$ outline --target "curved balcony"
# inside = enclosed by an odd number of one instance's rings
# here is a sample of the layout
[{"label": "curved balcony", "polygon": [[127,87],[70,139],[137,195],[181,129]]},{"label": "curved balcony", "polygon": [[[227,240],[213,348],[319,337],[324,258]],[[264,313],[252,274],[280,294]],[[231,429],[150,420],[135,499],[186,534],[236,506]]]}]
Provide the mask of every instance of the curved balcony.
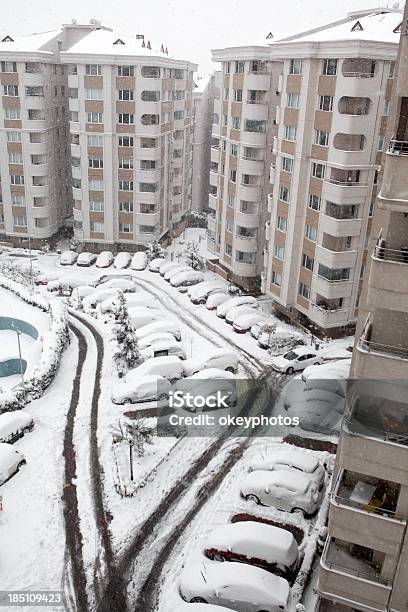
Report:
[{"label": "curved balcony", "polygon": [[259,202],[261,198],[262,194],[262,186],[255,186],[245,185],[241,183],[237,190],[237,194],[240,199],[253,202]]},{"label": "curved balcony", "polygon": [[244,103],[243,114],[246,119],[257,120],[268,120],[268,105],[265,103],[247,101]]},{"label": "curved balcony", "polygon": [[353,218],[351,219],[338,219],[322,213],[320,215],[320,229],[324,232],[336,237],[359,236],[361,232],[362,223],[362,219]]},{"label": "curved balcony", "polygon": [[217,206],[218,198],[216,195],[210,193],[208,197],[209,197],[209,208],[214,209],[212,210],[217,210]]},{"label": "curved balcony", "polygon": [[368,139],[371,126],[372,126],[372,118],[370,114],[360,115],[340,114],[336,114],[333,120],[332,126],[331,128],[332,132],[348,134],[364,134]]},{"label": "curved balcony", "polygon": [[47,126],[47,120],[45,119],[27,119],[22,121],[22,128],[28,131],[33,131],[46,130]]},{"label": "curved balcony", "polygon": [[73,199],[76,200],[82,200],[83,196],[83,192],[82,188],[78,188],[72,187],[72,191]]},{"label": "curved balcony", "polygon": [[253,214],[248,214],[238,210],[235,213],[235,221],[237,225],[250,228],[258,227],[259,223],[259,213]]},{"label": "curved balcony", "polygon": [[256,264],[250,264],[242,263],[234,261],[231,265],[232,270],[235,275],[239,276],[243,276],[252,277],[257,276],[256,268]]},{"label": "curved balcony", "polygon": [[386,248],[377,244],[374,249],[371,259],[370,278],[368,286],[368,293],[367,297],[370,308],[384,308],[390,310],[396,310],[408,312],[408,249],[404,247],[399,249],[392,249]]},{"label": "curved balcony", "polygon": [[265,223],[265,240],[268,241],[271,239],[271,224],[269,221]]},{"label": "curved balcony", "polygon": [[354,319],[350,319],[350,309],[346,308],[332,309],[326,309],[314,303],[311,303],[311,309],[308,317],[315,323],[321,327],[325,328],[344,326]]},{"label": "curved balcony", "polygon": [[270,165],[269,174],[269,181],[271,185],[274,185],[276,178],[276,165],[271,163]]},{"label": "curved balcony", "polygon": [[33,197],[48,197],[49,195],[49,185],[31,185],[30,189]]},{"label": "curved balcony", "polygon": [[210,158],[212,162],[216,162],[219,163],[220,157],[220,147],[218,146],[212,146],[211,149]]},{"label": "curved balcony", "polygon": [[266,133],[262,132],[256,132],[240,131],[240,140],[241,144],[251,145],[258,146],[266,146]]},{"label": "curved balcony", "polygon": [[313,275],[313,290],[328,299],[332,299],[344,297],[350,297],[352,293],[354,281],[350,280],[337,280],[333,281],[329,280],[324,277],[317,275]]},{"label": "curved balcony", "polygon": [[30,155],[43,155],[47,154],[48,150],[48,147],[47,142],[31,143],[31,141],[28,145]]},{"label": "curved balcony", "polygon": [[257,250],[258,242],[258,237],[249,237],[245,236],[235,235],[234,242],[234,247],[238,250],[245,252],[254,252]]},{"label": "curved balcony", "polygon": [[81,179],[82,174],[81,173],[82,171],[81,166],[72,166],[72,177],[74,178]]},{"label": "curved balcony", "polygon": [[[393,324],[388,330],[382,323],[382,319],[388,311],[378,310],[367,319],[361,336],[356,346],[357,350],[355,356],[355,370],[360,378],[393,379],[405,379],[408,360],[408,342],[405,331],[406,327],[407,313],[400,311],[392,311]],[[397,335],[390,336],[393,329],[397,331]],[[408,441],[408,432],[406,436]]]},{"label": "curved balcony", "polygon": [[319,244],[316,245],[315,256],[317,261],[323,264],[329,268],[349,268],[354,267],[357,257],[357,251],[353,250],[339,251],[333,251]]},{"label": "curved balcony", "polygon": [[368,183],[337,180],[333,178],[328,178],[324,180],[324,198],[333,202],[341,202],[347,204],[361,204],[362,198],[366,198]]},{"label": "curved balcony", "polygon": [[213,171],[210,171],[209,176],[209,181],[210,185],[217,187],[218,185],[218,173]]},{"label": "curved balcony", "polygon": [[159,182],[160,178],[160,170],[156,169],[140,169],[140,168],[136,170],[136,180],[142,182],[152,182],[156,183]]},{"label": "curved balcony", "polygon": [[270,80],[271,78],[269,74],[265,74],[252,72],[245,75],[245,88],[247,89],[267,91],[270,89]]},{"label": "curved balcony", "polygon": [[161,152],[159,147],[145,147],[143,148],[139,147],[135,149],[135,158],[138,160],[159,160],[161,156]]},{"label": "curved balcony", "polygon": [[406,213],[408,209],[408,182],[406,178],[408,171],[408,141],[401,141],[393,139],[390,142],[390,146],[385,156],[385,163],[384,167],[383,180],[378,198],[379,207]]},{"label": "curved balcony", "polygon": [[79,86],[79,77],[78,75],[70,74],[68,76],[68,87],[71,88],[77,89]]},{"label": "curved balcony", "polygon": [[263,176],[264,172],[264,161],[248,157],[242,157],[239,162],[239,168],[241,173],[253,175]]}]

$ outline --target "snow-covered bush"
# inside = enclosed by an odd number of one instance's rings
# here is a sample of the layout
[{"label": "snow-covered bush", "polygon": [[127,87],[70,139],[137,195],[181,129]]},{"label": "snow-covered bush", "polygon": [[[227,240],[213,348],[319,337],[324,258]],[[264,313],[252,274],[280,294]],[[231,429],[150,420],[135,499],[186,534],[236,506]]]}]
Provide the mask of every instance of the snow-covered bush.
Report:
[{"label": "snow-covered bush", "polygon": [[187,212],[185,218],[186,219],[188,226],[192,227],[207,228],[208,222],[208,212],[204,211],[198,211],[192,210]]},{"label": "snow-covered bush", "polygon": [[13,262],[0,262],[0,275],[27,286],[31,286],[38,274],[37,270],[31,270],[28,268]]},{"label": "snow-covered bush", "polygon": [[68,338],[68,322],[66,306],[55,298],[44,295],[0,274],[0,286],[11,291],[29,304],[39,308],[45,312],[49,313],[50,319],[50,326],[44,338],[40,358],[32,373],[25,380],[25,392],[20,386],[15,390],[7,390],[0,393],[0,412],[11,411],[21,408],[32,399],[40,397],[52,381],[57,371],[61,355]]},{"label": "snow-covered bush", "polygon": [[117,344],[117,348],[114,354],[114,359],[117,365],[118,371],[123,373],[129,368],[135,367],[140,359],[136,330],[131,321],[128,312],[126,300],[122,292],[115,301],[114,314],[115,321],[113,327],[113,332],[114,338]]},{"label": "snow-covered bush", "polygon": [[166,252],[165,250],[156,239],[154,241],[147,243],[147,251],[146,249],[147,257],[149,262],[156,258],[166,257]]},{"label": "snow-covered bush", "polygon": [[197,245],[193,243],[189,243],[185,252],[186,262],[187,265],[191,266],[193,270],[199,271],[203,271],[206,266],[206,262],[204,258],[199,255],[199,251]]}]

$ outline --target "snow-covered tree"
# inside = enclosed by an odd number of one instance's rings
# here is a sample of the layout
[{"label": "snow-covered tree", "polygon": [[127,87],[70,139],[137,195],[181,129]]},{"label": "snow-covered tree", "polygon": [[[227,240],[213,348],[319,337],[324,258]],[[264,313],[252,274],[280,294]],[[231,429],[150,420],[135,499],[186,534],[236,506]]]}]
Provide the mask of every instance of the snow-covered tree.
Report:
[{"label": "snow-covered tree", "polygon": [[131,321],[128,312],[126,300],[122,292],[115,301],[114,316],[115,320],[113,328],[113,334],[117,344],[117,348],[114,355],[115,361],[119,370],[123,372],[128,368],[135,367],[140,359],[136,330]]},{"label": "snow-covered tree", "polygon": [[199,250],[198,245],[193,243],[189,243],[185,252],[186,260],[187,265],[191,266],[194,270],[201,271],[205,269],[206,265],[205,259],[199,255]]},{"label": "snow-covered tree", "polygon": [[114,443],[123,442],[129,444],[129,456],[130,478],[133,482],[133,454],[135,451],[138,457],[142,457],[145,452],[145,444],[153,444],[154,430],[154,420],[141,418],[136,420],[125,419],[121,418],[115,426],[112,427],[112,435]]},{"label": "snow-covered tree", "polygon": [[165,250],[156,239],[154,241],[147,243],[147,252],[146,250],[148,261],[150,261],[156,258],[163,257],[167,256]]}]

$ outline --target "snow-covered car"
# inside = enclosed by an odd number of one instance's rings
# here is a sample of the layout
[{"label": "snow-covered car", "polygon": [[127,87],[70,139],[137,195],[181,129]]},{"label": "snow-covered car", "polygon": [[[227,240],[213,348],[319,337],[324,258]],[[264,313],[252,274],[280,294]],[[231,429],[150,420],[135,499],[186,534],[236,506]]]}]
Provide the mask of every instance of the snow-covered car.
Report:
[{"label": "snow-covered car", "polygon": [[211,368],[207,368],[199,371],[184,380],[195,379],[205,380],[210,379],[235,379],[235,375],[231,372],[217,367],[213,367]]},{"label": "snow-covered car", "polygon": [[231,299],[229,295],[225,293],[216,292],[216,293],[209,295],[206,301],[206,308],[209,310],[213,310],[217,309],[220,305],[226,302],[230,299]]},{"label": "snow-covered car", "polygon": [[217,307],[216,313],[218,317],[224,318],[228,312],[228,311],[237,306],[254,304],[256,307],[257,301],[255,297],[249,296],[238,296],[229,299]]},{"label": "snow-covered car", "polygon": [[127,268],[130,264],[131,259],[131,255],[127,252],[119,252],[116,256],[114,260],[114,267],[117,269],[123,269]]},{"label": "snow-covered car", "polygon": [[251,326],[251,331],[250,329],[251,336],[255,338],[256,339],[258,339],[265,329],[268,329],[268,334],[272,333],[276,331],[277,326],[275,322],[270,320],[263,320],[265,321],[260,321]]},{"label": "snow-covered car", "polygon": [[235,561],[260,567],[269,571],[283,575],[291,571],[297,563],[299,553],[298,546],[294,537],[290,531],[268,524],[252,521],[242,521],[219,526],[205,537],[205,547],[204,552],[206,556],[215,561]]},{"label": "snow-covered car", "polygon": [[130,319],[136,329],[141,328],[146,325],[153,322],[157,321],[161,319],[163,315],[162,311],[151,308],[143,307],[129,307],[128,311]]},{"label": "snow-covered car", "polygon": [[139,341],[140,340],[152,334],[165,332],[170,334],[174,336],[177,341],[181,341],[181,333],[180,329],[177,324],[172,321],[166,320],[162,320],[153,322],[142,327],[136,331],[136,335]]},{"label": "snow-covered car", "polygon": [[187,607],[184,603],[177,607],[171,612],[231,612],[232,608],[227,608],[223,606],[199,603],[190,603]]},{"label": "snow-covered car", "polygon": [[172,342],[174,343],[175,339],[173,335],[167,332],[160,332],[158,333],[153,333],[143,338],[138,341],[138,345],[139,349],[143,349],[165,341]]},{"label": "snow-covered car", "polygon": [[[126,301],[128,307],[149,307],[153,303],[153,299],[149,300],[146,296],[137,295],[128,293],[125,297]],[[108,312],[116,313],[118,303],[117,298],[119,296],[115,296],[107,299],[100,303],[100,311],[103,315]]]},{"label": "snow-covered car", "polygon": [[314,351],[308,347],[297,347],[280,356],[276,357],[272,360],[272,366],[274,370],[287,374],[291,374],[296,371],[301,371],[308,366],[322,363],[322,358]]},{"label": "snow-covered car", "polygon": [[159,273],[160,271],[161,266],[164,266],[167,262],[168,264],[168,260],[162,257],[158,257],[151,260],[148,267],[151,272],[155,272]]},{"label": "snow-covered car", "polygon": [[84,310],[91,310],[95,308],[99,304],[108,299],[117,298],[119,294],[118,290],[111,288],[99,288],[94,290],[91,294],[83,298],[82,303]]},{"label": "snow-covered car", "polygon": [[242,305],[236,306],[228,310],[225,316],[225,320],[227,324],[232,325],[235,319],[242,315],[252,313],[256,308],[258,304],[252,304],[246,305]]},{"label": "snow-covered car", "polygon": [[196,271],[192,270],[181,272],[178,274],[171,278],[170,282],[171,286],[176,287],[186,287],[197,284],[202,282],[204,278],[204,273]]},{"label": "snow-covered car", "polygon": [[240,315],[234,318],[233,324],[233,328],[235,332],[240,333],[245,333],[251,329],[253,325],[261,323],[265,321],[265,315],[260,312],[252,312]]},{"label": "snow-covered car", "polygon": [[258,345],[262,348],[269,351],[275,355],[284,353],[291,349],[304,344],[304,340],[300,333],[288,331],[286,328],[276,327],[273,332],[273,327],[266,327],[261,332],[258,338]]},{"label": "snow-covered car", "polygon": [[250,473],[245,477],[241,485],[241,495],[247,500],[255,501],[256,503],[274,507],[280,510],[289,512],[300,511],[306,516],[310,516],[314,514],[318,508],[321,496],[317,485],[300,473],[289,472],[288,470],[264,471],[258,470]]},{"label": "snow-covered car", "polygon": [[17,411],[7,412],[0,414],[0,442],[7,442],[12,443],[25,434],[25,432],[33,430],[34,423],[33,418],[25,410],[15,410]]},{"label": "snow-covered car", "polygon": [[163,276],[168,272],[181,266],[182,265],[178,262],[172,261],[167,261],[166,263],[160,266],[160,275]]},{"label": "snow-covered car", "polygon": [[247,612],[273,612],[286,611],[290,592],[289,584],[285,579],[260,568],[245,564],[237,563],[219,563],[210,561],[185,566],[179,584],[179,591],[184,600],[191,603],[199,603],[218,604],[233,610],[241,610]]},{"label": "snow-covered car", "polygon": [[88,285],[81,285],[79,286],[74,288],[72,292],[72,296],[75,298],[79,299],[83,299],[85,297],[90,295],[95,291],[94,287],[92,287]]},{"label": "snow-covered car", "polygon": [[248,468],[249,472],[262,470],[265,471],[287,470],[290,472],[300,473],[306,477],[310,481],[315,483],[320,490],[323,487],[325,475],[325,469],[315,457],[310,453],[303,452],[296,449],[290,449],[286,450],[281,450],[266,457],[251,461]]},{"label": "snow-covered car", "polygon": [[301,376],[303,381],[312,380],[321,380],[325,379],[332,380],[345,381],[349,378],[351,365],[351,358],[327,363],[319,365],[311,365],[304,369]]},{"label": "snow-covered car", "polygon": [[170,282],[172,278],[182,272],[185,272],[192,271],[192,269],[190,266],[178,264],[177,266],[172,268],[164,274],[164,279],[169,282]]},{"label": "snow-covered car", "polygon": [[16,473],[19,471],[20,467],[26,463],[24,456],[11,445],[7,443],[2,442],[0,445],[0,486],[3,484]]},{"label": "snow-covered car", "polygon": [[112,279],[104,282],[104,287],[112,288],[117,289],[125,293],[134,293],[137,289],[137,285],[134,280],[126,279]]},{"label": "snow-covered car", "polygon": [[[215,281],[210,281],[206,282],[202,282],[195,286],[190,287],[187,293],[192,302],[195,304],[205,303],[209,295],[216,293],[222,292],[224,288],[219,282]],[[227,290],[225,287],[225,293]]]},{"label": "snow-covered car", "polygon": [[56,280],[60,278],[60,273],[56,272],[52,272],[54,273],[49,273],[39,274],[35,279],[35,285],[40,286],[45,286],[51,281],[52,281]]},{"label": "snow-covered car", "polygon": [[146,375],[138,379],[134,379],[124,382],[117,383],[114,387],[112,394],[112,402],[116,404],[137,403],[151,401],[163,401],[168,399],[171,388],[171,383],[165,378],[159,375]]},{"label": "snow-covered car", "polygon": [[78,257],[76,263],[77,266],[82,267],[89,267],[94,264],[97,258],[95,254],[87,252],[83,252],[78,255]]},{"label": "snow-covered car", "polygon": [[164,356],[160,357],[152,358],[146,360],[145,362],[133,369],[128,371],[125,377],[125,383],[134,380],[138,380],[143,376],[148,376],[152,375],[161,376],[173,382],[183,377],[183,361],[175,356]]},{"label": "snow-covered car", "polygon": [[[298,418],[300,427],[304,430],[327,435],[337,434],[339,432],[346,405],[345,399],[344,395],[340,394],[337,388],[333,389],[321,388],[305,388],[305,383],[300,379],[293,378],[284,390],[284,407],[287,411],[288,416],[292,419]],[[307,385],[311,382],[320,383],[333,381],[307,381]]]},{"label": "snow-covered car", "polygon": [[102,251],[98,256],[96,262],[96,267],[101,268],[106,268],[110,266],[112,264],[114,259],[113,255],[111,251]]},{"label": "snow-covered car", "polygon": [[88,284],[92,286],[97,287],[109,281],[114,279],[133,280],[133,276],[131,274],[123,272],[123,273],[118,272],[112,270],[105,274],[99,276],[91,280]]},{"label": "snow-covered car", "polygon": [[61,278],[54,281],[50,281],[47,285],[47,291],[53,292],[56,291],[66,291],[70,292],[77,287],[81,286],[83,283],[83,279],[71,277],[67,277],[65,278]]},{"label": "snow-covered car", "polygon": [[137,252],[133,255],[132,260],[130,266],[132,270],[139,271],[145,270],[147,266],[148,261],[146,252],[144,251],[141,251]]},{"label": "snow-covered car", "polygon": [[140,353],[143,359],[148,359],[148,358],[165,356],[170,355],[174,355],[178,357],[182,360],[186,360],[186,355],[184,349],[175,341],[174,337],[171,337],[171,340],[162,340],[161,342],[157,342],[140,350]]},{"label": "snow-covered car", "polygon": [[72,265],[76,262],[78,258],[78,254],[74,251],[68,250],[70,251],[65,251],[61,254],[60,259],[60,265]]},{"label": "snow-covered car", "polygon": [[232,372],[236,372],[238,368],[238,358],[235,352],[225,349],[218,349],[207,355],[197,358],[186,360],[184,364],[184,370],[185,376],[190,376],[200,371],[210,368],[217,368]]},{"label": "snow-covered car", "polygon": [[[183,395],[177,397],[179,406],[191,412],[204,411],[219,409],[224,409],[227,407],[233,406],[237,403],[236,385],[234,380],[223,378],[212,378],[202,379],[192,376],[182,379],[177,382],[175,386],[175,391],[180,391]],[[200,398],[200,404],[188,401],[189,393],[195,398]],[[202,398],[210,398],[214,398],[207,404],[202,404]],[[223,401],[218,404],[218,398],[222,396]]]}]

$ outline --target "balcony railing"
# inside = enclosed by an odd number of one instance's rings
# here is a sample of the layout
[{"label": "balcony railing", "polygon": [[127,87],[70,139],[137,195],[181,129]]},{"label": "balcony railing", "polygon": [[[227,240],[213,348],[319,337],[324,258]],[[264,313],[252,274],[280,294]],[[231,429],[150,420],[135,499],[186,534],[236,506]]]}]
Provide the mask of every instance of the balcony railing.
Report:
[{"label": "balcony railing", "polygon": [[365,182],[360,182],[350,181],[345,179],[343,180],[330,177],[330,178],[325,179],[327,182],[338,185],[356,187],[356,186],[361,187],[367,187],[369,183]]},{"label": "balcony railing", "polygon": [[373,515],[392,519],[404,524],[406,520],[400,517],[396,517],[395,511],[394,511],[379,507],[375,507],[374,505],[360,503],[340,495],[336,493],[332,493],[331,498],[334,502],[341,506],[345,506],[363,511]]},{"label": "balcony railing", "polygon": [[358,347],[368,352],[381,353],[404,359],[408,359],[408,348],[394,346],[380,343],[365,339],[364,337],[361,337],[358,343]]},{"label": "balcony railing", "polygon": [[327,539],[322,555],[322,564],[331,570],[347,573],[356,578],[360,578],[388,586],[392,584],[392,582],[382,577],[380,573],[373,568],[372,571],[364,571],[360,569],[357,569],[355,561],[353,564],[353,556],[350,554],[350,565],[346,566],[346,558],[342,563],[330,560],[330,554],[334,551],[331,549],[335,548],[336,553],[336,547],[330,539]]},{"label": "balcony railing", "polygon": [[323,316],[329,318],[335,313],[349,313],[350,308],[339,308],[335,307],[325,306],[315,303],[311,303],[312,307],[316,309],[320,312],[321,312]]},{"label": "balcony railing", "polygon": [[404,141],[392,139],[391,138],[388,150],[389,153],[403,155],[408,155],[408,141]]},{"label": "balcony railing", "polygon": [[404,264],[408,264],[408,245],[399,249],[394,249],[386,248],[382,246],[377,244],[374,248],[372,256],[377,259],[388,261],[396,262]]}]

